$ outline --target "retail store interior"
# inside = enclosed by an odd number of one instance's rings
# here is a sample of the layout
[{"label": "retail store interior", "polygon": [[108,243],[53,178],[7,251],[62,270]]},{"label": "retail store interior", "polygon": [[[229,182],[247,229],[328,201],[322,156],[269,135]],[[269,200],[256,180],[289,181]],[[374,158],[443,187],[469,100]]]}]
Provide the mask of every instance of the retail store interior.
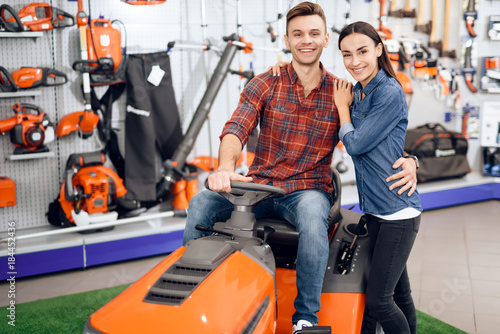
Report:
[{"label": "retail store interior", "polygon": [[[292,56],[285,43],[286,13],[302,0],[142,0],[52,0],[47,3],[31,3],[25,0],[4,0],[0,2],[0,160],[0,303],[2,310],[0,333],[14,333],[7,306],[134,283],[181,246],[190,198],[205,189],[206,178],[217,169],[220,134],[236,108],[247,83],[279,61],[291,62]],[[431,147],[443,138],[444,146],[432,152],[431,160],[415,142],[404,145],[407,153],[418,156],[420,163],[417,188],[423,208],[420,227],[407,264],[416,309],[469,334],[497,333],[500,323],[500,0],[315,0],[324,9],[329,43],[320,56],[324,70],[353,82],[337,46],[340,30],[351,22],[368,21],[380,34],[404,89],[408,112],[408,130],[424,131],[418,144],[427,139]],[[340,209],[361,213],[354,165],[344,146],[338,144],[333,151],[332,167],[339,171],[341,190]],[[235,170],[244,176],[252,162],[254,151],[249,140]],[[91,182],[94,176],[104,183],[100,189]],[[150,112],[141,102],[151,98]]]}]

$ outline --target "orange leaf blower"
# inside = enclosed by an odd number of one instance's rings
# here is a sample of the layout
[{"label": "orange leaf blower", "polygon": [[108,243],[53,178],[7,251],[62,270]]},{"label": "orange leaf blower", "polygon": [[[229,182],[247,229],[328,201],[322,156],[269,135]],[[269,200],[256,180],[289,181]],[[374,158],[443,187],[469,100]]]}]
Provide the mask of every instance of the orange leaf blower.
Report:
[{"label": "orange leaf blower", "polygon": [[53,225],[61,227],[66,227],[78,225],[80,226],[103,221],[115,220],[118,215],[115,210],[120,199],[124,197],[127,192],[122,180],[111,168],[104,166],[105,156],[100,152],[89,152],[91,153],[74,154],[70,155],[67,161],[64,177],[58,198],[51,203],[47,215],[49,222]]},{"label": "orange leaf blower", "polygon": [[13,106],[14,116],[8,119],[0,120],[0,134],[5,134],[8,130],[10,133],[10,138],[15,147],[14,154],[37,153],[49,151],[45,144],[54,140],[54,132],[52,124],[50,120],[43,110],[38,106],[32,104],[18,103]]}]

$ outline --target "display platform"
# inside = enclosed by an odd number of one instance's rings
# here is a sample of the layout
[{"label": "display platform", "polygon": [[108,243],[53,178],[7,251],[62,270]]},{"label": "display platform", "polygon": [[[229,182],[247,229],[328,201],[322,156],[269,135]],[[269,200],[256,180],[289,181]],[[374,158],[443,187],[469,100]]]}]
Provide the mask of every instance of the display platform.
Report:
[{"label": "display platform", "polygon": [[[456,179],[451,179],[418,184],[418,191],[420,195],[423,211],[458,205],[495,199],[500,200],[500,178],[496,177],[486,177],[477,172],[473,172],[462,178]],[[348,208],[354,205],[353,210],[360,212],[358,202],[357,190],[355,185],[350,185],[342,187],[342,207]]]},{"label": "display platform", "polygon": [[[185,218],[167,216],[169,217],[158,218],[159,214],[155,212],[141,216],[143,220],[128,224],[115,226],[112,230],[101,232],[72,232],[69,227],[67,234],[43,235],[43,232],[61,230],[49,225],[45,228],[40,228],[17,231],[16,236],[21,239],[15,241],[15,258],[13,270],[1,270],[0,279],[5,280],[12,274],[17,278],[73,269],[83,268],[120,261],[169,253],[181,246],[183,230],[185,225]],[[428,210],[483,201],[500,199],[500,178],[490,177],[484,177],[478,173],[472,173],[463,178],[418,184],[418,188],[421,198],[423,209]],[[342,191],[342,207],[347,208],[354,206],[353,210],[359,211],[356,185],[344,185]],[[0,247],[0,268],[8,268],[12,261],[9,257],[7,244],[3,243]],[[1,235],[2,240],[7,235]]]}]

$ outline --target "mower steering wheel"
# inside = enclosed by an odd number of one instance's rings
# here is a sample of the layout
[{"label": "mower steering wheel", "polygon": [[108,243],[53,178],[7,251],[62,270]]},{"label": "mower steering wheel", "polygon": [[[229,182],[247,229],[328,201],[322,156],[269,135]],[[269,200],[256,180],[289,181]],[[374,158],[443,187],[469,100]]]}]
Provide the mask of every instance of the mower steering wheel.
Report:
[{"label": "mower steering wheel", "polygon": [[[224,192],[220,192],[221,195],[235,205],[248,206],[254,206],[263,201],[269,198],[278,198],[282,197],[286,194],[284,190],[278,187],[249,182],[233,181],[229,181],[232,189],[229,193]],[[207,181],[206,188],[210,190]]]}]

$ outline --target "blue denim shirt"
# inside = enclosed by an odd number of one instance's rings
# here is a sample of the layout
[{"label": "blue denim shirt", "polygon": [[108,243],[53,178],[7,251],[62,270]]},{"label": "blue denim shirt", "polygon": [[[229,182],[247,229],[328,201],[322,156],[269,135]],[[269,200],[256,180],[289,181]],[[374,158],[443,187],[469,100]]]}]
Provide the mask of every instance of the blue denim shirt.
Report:
[{"label": "blue denim shirt", "polygon": [[399,188],[389,191],[390,184],[385,181],[387,177],[402,170],[392,168],[393,163],[404,155],[403,149],[408,121],[408,110],[403,90],[397,81],[381,69],[377,74],[366,86],[364,90],[365,96],[362,101],[362,88],[359,82],[353,88],[354,97],[350,110],[352,123],[345,123],[340,127],[339,136],[354,162],[360,209],[367,214],[389,215],[410,206],[422,212],[419,195],[416,190],[409,198],[406,192],[401,195],[396,194]]}]

